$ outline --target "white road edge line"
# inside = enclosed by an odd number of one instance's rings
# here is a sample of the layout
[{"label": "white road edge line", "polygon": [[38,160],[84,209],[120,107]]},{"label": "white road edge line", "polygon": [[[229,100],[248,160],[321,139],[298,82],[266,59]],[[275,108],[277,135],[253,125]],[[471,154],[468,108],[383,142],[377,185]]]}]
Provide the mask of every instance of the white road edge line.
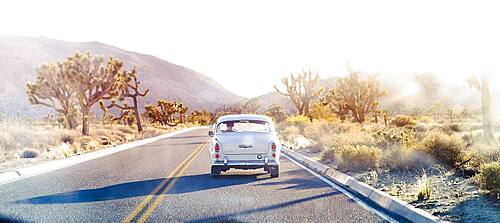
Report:
[{"label": "white road edge line", "polygon": [[353,200],[359,205],[365,209],[373,213],[378,215],[383,218],[383,219],[393,223],[399,223],[396,220],[384,213],[378,210],[371,207],[367,204],[349,192],[339,186],[330,180],[320,175],[296,161],[291,158],[285,154],[281,153],[281,155],[285,157],[292,162],[310,173],[324,182],[328,184],[337,190],[348,196],[349,198]]}]

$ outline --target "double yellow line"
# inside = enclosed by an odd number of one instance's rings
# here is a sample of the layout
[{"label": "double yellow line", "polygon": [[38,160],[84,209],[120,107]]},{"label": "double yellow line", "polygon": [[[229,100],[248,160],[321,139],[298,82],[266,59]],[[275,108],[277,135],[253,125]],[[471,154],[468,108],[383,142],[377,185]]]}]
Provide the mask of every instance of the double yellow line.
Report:
[{"label": "double yellow line", "polygon": [[[175,184],[181,175],[182,176],[185,171],[197,156],[202,150],[206,144],[208,140],[207,139],[192,153],[163,180],[152,192],[148,194],[136,208],[124,219],[123,219],[122,223],[128,223],[135,219],[137,215],[143,211],[145,207],[149,204],[152,199],[156,196],[156,198],[149,206],[140,217],[137,222],[142,223],[146,221],[156,208],[157,208],[161,201]],[[162,191],[161,189],[168,183],[168,184]]]}]

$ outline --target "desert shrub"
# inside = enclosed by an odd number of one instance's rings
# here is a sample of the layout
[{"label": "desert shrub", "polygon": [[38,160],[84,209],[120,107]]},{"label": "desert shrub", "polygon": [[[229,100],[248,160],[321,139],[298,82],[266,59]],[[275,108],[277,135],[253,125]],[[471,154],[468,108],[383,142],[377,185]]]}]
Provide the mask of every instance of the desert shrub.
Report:
[{"label": "desert shrub", "polygon": [[428,131],[428,129],[427,125],[421,123],[417,123],[415,126],[415,130],[418,132],[424,132]]},{"label": "desert shrub", "polygon": [[431,195],[431,190],[430,179],[428,178],[426,173],[424,172],[422,176],[418,179],[417,190],[417,198],[420,202],[422,200],[426,200],[430,199]]},{"label": "desert shrub", "polygon": [[362,145],[356,146],[346,145],[334,150],[335,158],[338,166],[342,169],[348,171],[356,171],[372,169],[376,169],[380,167],[381,154],[381,150],[377,148]]},{"label": "desert shrub", "polygon": [[314,121],[307,124],[304,129],[304,136],[310,139],[317,141],[324,135],[330,135],[330,136],[336,133],[337,131],[336,125],[334,123],[323,120],[314,120]]},{"label": "desert shrub", "polygon": [[78,137],[75,141],[76,146],[80,149],[78,150],[96,150],[97,148],[97,144],[93,137],[87,136],[80,136],[82,137]]},{"label": "desert shrub", "polygon": [[322,151],[320,160],[322,163],[329,164],[335,161],[335,148],[327,147],[329,148],[326,148]]},{"label": "desert shrub", "polygon": [[301,133],[303,133],[306,126],[306,125],[310,123],[310,118],[305,116],[297,115],[293,115],[295,116],[289,116],[286,120],[286,124],[289,125],[293,125],[298,127]]},{"label": "desert shrub", "polygon": [[118,131],[128,134],[134,134],[135,132],[135,130],[128,126],[123,125],[119,125],[117,128]]},{"label": "desert shrub", "polygon": [[406,148],[417,148],[419,140],[414,132],[408,129],[402,128],[391,128],[387,129],[379,130],[372,132],[372,136],[376,142],[376,145],[383,148],[390,147],[394,145],[402,146]]},{"label": "desert shrub", "polygon": [[155,129],[157,128],[147,128],[141,132],[140,138],[143,139],[158,136],[167,133],[167,131],[163,130]]},{"label": "desert shrub", "polygon": [[355,131],[357,132],[350,131],[352,132],[337,134],[333,136],[330,142],[330,146],[334,147],[338,147],[346,145],[354,146],[358,146],[362,145],[367,146],[374,146],[376,143],[375,139],[368,133],[367,132]]},{"label": "desert shrub", "polygon": [[448,126],[451,131],[458,132],[462,131],[462,127],[458,124],[456,123],[452,123],[454,124],[451,124]]},{"label": "desert shrub", "polygon": [[19,153],[20,158],[35,158],[40,156],[40,151],[36,150],[37,149],[27,148],[23,148]]},{"label": "desert shrub", "polygon": [[435,121],[433,120],[432,117],[425,115],[424,116],[420,116],[418,119],[418,122],[425,123],[430,123]]},{"label": "desert shrub", "polygon": [[498,162],[493,162],[485,164],[481,167],[481,172],[477,176],[477,180],[481,188],[488,191],[491,195],[497,197],[495,198],[500,199],[500,162],[496,161]]},{"label": "desert shrub", "polygon": [[401,115],[397,115],[392,121],[392,123],[398,127],[411,126],[417,125],[416,124],[416,122],[413,117],[409,116]]},{"label": "desert shrub", "polygon": [[61,138],[61,142],[71,144],[73,144],[75,139],[74,138],[72,135],[68,134],[64,134],[59,138]]},{"label": "desert shrub", "polygon": [[424,150],[438,161],[448,166],[455,167],[462,162],[464,158],[464,154],[465,144],[463,140],[457,135],[448,135],[441,132],[432,131],[434,132],[430,132],[424,141]]},{"label": "desert shrub", "polygon": [[384,149],[382,156],[382,165],[392,170],[397,171],[407,171],[419,169],[424,169],[429,167],[433,164],[430,155],[420,150],[407,148],[395,145],[388,148]]},{"label": "desert shrub", "polygon": [[291,140],[300,134],[300,131],[298,127],[294,126],[285,126],[283,130],[280,131],[280,135],[285,141],[289,141]]},{"label": "desert shrub", "polygon": [[310,147],[310,152],[320,152],[324,150],[330,143],[332,138],[331,135],[327,134],[322,134],[314,140],[314,142]]}]

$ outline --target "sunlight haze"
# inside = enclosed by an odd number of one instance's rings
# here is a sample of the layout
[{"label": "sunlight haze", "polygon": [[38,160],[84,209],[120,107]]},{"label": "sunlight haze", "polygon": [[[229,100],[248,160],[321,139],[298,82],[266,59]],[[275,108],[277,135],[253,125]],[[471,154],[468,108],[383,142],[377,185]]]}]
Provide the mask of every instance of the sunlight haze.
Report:
[{"label": "sunlight haze", "polygon": [[380,73],[388,72],[399,74],[425,72],[434,72],[455,83],[463,83],[464,78],[472,73],[478,73],[481,67],[494,76],[500,73],[498,65],[500,49],[498,27],[500,16],[496,2],[460,1],[420,1],[411,3],[400,1],[292,1],[249,1],[245,2],[227,1],[84,1],[80,2],[62,1],[3,1],[0,10],[0,34],[27,36],[41,36],[68,41],[96,41],[119,47],[123,49],[153,55],[170,62],[188,67],[211,77],[228,89],[243,97],[253,97],[271,92],[282,76],[308,68],[319,71],[322,78],[337,75],[344,75],[347,61],[351,60],[355,70]]}]

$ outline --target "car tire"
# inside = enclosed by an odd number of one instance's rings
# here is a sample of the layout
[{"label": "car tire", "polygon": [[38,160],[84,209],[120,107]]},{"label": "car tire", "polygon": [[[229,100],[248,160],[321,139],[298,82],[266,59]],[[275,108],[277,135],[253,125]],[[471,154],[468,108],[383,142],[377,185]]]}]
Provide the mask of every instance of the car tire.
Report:
[{"label": "car tire", "polygon": [[271,178],[275,178],[279,177],[279,166],[275,166],[277,167],[268,168],[268,172],[270,173]]},{"label": "car tire", "polygon": [[219,177],[221,173],[221,169],[219,167],[213,166],[211,168],[211,176],[214,177]]}]

